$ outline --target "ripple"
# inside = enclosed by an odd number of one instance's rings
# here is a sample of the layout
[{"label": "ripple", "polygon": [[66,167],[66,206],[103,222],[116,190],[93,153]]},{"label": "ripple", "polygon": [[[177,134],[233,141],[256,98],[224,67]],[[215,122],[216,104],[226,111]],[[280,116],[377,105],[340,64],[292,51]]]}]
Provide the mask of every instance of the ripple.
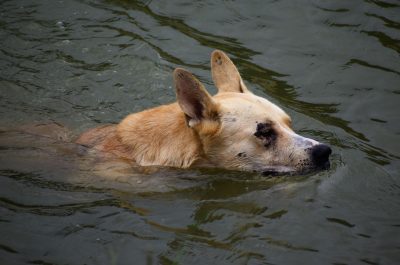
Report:
[{"label": "ripple", "polygon": [[326,8],[316,5],[315,5],[317,8],[327,12],[342,13],[349,12],[350,10],[346,8],[338,8],[334,9]]},{"label": "ripple", "polygon": [[37,215],[46,216],[66,216],[73,215],[78,212],[86,211],[88,209],[92,209],[98,207],[118,207],[136,214],[143,216],[148,214],[146,209],[136,207],[129,203],[115,199],[104,199],[96,201],[77,203],[64,204],[50,205],[29,205],[15,202],[15,201],[2,197],[0,197],[0,206],[14,212],[23,212]]},{"label": "ripple", "polygon": [[326,21],[326,24],[330,25],[329,26],[341,28],[357,28],[361,26],[361,24],[354,24],[338,23],[334,22]]},{"label": "ripple", "polygon": [[[125,0],[88,1],[3,1],[0,7],[0,57],[1,115],[14,125],[20,112],[29,122],[45,119],[56,120],[60,117],[77,130],[94,123],[115,122],[127,112],[174,99],[170,71],[177,66],[186,67],[211,87],[207,54],[213,49],[225,50],[237,65],[245,80],[259,93],[270,98],[305,123],[302,133],[329,143],[335,148],[330,171],[300,177],[264,178],[260,175],[214,169],[186,170],[128,167],[129,173],[115,180],[99,178],[89,162],[80,156],[80,150],[67,144],[58,144],[31,136],[1,134],[0,155],[2,168],[0,178],[5,184],[0,192],[0,209],[4,215],[0,219],[3,237],[0,248],[3,253],[32,264],[69,263],[111,263],[107,253],[123,262],[174,264],[285,264],[291,261],[321,263],[322,259],[334,261],[347,260],[366,263],[395,263],[395,237],[387,236],[397,231],[399,224],[391,214],[397,210],[395,200],[399,190],[396,171],[400,158],[380,147],[379,132],[372,131],[376,126],[385,131],[390,138],[398,136],[395,118],[383,116],[398,110],[390,109],[363,118],[362,122],[370,122],[371,130],[345,109],[351,104],[341,98],[353,92],[345,91],[347,82],[359,83],[347,75],[352,69],[366,76],[372,74],[383,80],[367,86],[371,93],[382,93],[377,100],[399,96],[395,86],[400,73],[395,60],[399,52],[397,2],[377,1],[335,2],[293,6],[289,0],[264,1],[235,10],[237,2],[160,2]],[[317,88],[299,89],[299,84],[310,82],[311,78],[325,78],[322,84],[336,90],[326,94]],[[308,71],[300,68],[319,64],[325,76],[300,77]],[[291,216],[300,207],[306,207],[307,216]],[[347,191],[358,194],[350,204],[347,198]],[[320,185],[330,186],[329,192],[321,192]],[[369,91],[355,89],[353,94],[365,94]],[[100,253],[94,258],[87,253]],[[337,217],[347,217],[351,222]]]},{"label": "ripple", "polygon": [[287,210],[281,210],[277,211],[273,213],[267,215],[264,217],[271,219],[278,219],[280,218],[288,212]]},{"label": "ripple", "polygon": [[330,222],[335,223],[351,228],[355,226],[355,225],[348,222],[342,219],[336,218],[326,218],[326,220],[328,220]]},{"label": "ripple", "polygon": [[396,22],[383,16],[371,13],[365,13],[366,16],[377,18],[384,22],[384,25],[389,28],[400,29],[400,23],[398,22]]},{"label": "ripple", "polygon": [[141,235],[133,231],[126,231],[112,230],[114,231],[110,231],[110,233],[122,235],[127,235],[132,236],[139,239],[146,240],[159,240],[160,238],[153,236]]},{"label": "ripple", "polygon": [[72,56],[65,53],[59,50],[57,52],[56,50],[57,58],[62,60],[70,64],[71,64],[76,68],[78,68],[91,71],[95,71],[97,72],[106,70],[110,69],[113,65],[112,63],[108,62],[102,62],[95,64],[91,64],[86,62],[82,60],[77,59]]},{"label": "ripple", "polygon": [[350,61],[345,64],[347,66],[355,64],[360,65],[362,66],[371,68],[381,70],[387,72],[394,73],[398,75],[400,75],[400,72],[393,70],[389,68],[377,65],[372,64],[362,60],[358,59],[351,59]]},{"label": "ripple", "polygon": [[393,38],[382,32],[378,31],[368,31],[364,30],[360,32],[363,33],[369,36],[376,38],[381,44],[381,45],[398,53],[399,55],[400,53],[400,40],[398,39]]},{"label": "ripple", "polygon": [[395,8],[400,7],[400,5],[394,3],[390,3],[386,1],[374,0],[364,0],[365,2],[377,5],[378,6],[384,8]]},{"label": "ripple", "polygon": [[19,252],[8,246],[1,244],[0,245],[0,249],[1,249],[7,252],[15,254],[18,254]]},{"label": "ripple", "polygon": [[261,214],[267,210],[267,207],[261,207],[254,203],[239,202],[225,201],[207,200],[203,200],[197,207],[195,213],[193,217],[196,222],[203,224],[207,223],[211,223],[215,221],[222,220],[227,213],[225,212],[232,212],[238,214],[242,214],[249,215],[249,218],[257,216]]},{"label": "ripple", "polygon": [[277,240],[270,237],[264,237],[259,239],[266,241],[269,244],[285,248],[291,250],[301,251],[312,252],[319,252],[319,250],[313,248],[302,246],[297,246],[290,243],[286,241],[281,240]]},{"label": "ripple", "polygon": [[252,50],[246,48],[237,40],[235,38],[219,36],[201,31],[197,29],[186,24],[183,19],[175,18],[161,15],[156,13],[148,6],[142,6],[139,2],[133,1],[109,1],[122,6],[126,8],[133,9],[142,12],[147,15],[148,15],[158,22],[161,26],[167,26],[176,30],[186,35],[191,38],[197,40],[201,44],[205,46],[228,51],[234,54],[239,53],[246,58],[258,54],[258,53]]},{"label": "ripple", "polygon": [[198,239],[196,240],[201,240],[205,242],[209,242],[212,243],[213,241],[205,239],[212,236],[210,232],[205,231],[196,226],[189,226],[185,228],[166,226],[168,225],[161,224],[155,221],[147,220],[145,220],[146,223],[158,229],[159,230],[166,232],[173,232],[173,233],[189,235],[194,236]]}]

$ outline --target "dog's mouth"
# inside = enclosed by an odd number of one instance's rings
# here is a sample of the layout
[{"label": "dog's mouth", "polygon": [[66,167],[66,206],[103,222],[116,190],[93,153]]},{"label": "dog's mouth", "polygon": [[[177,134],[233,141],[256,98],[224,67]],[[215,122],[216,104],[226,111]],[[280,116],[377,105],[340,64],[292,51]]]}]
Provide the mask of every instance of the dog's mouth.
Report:
[{"label": "dog's mouth", "polygon": [[264,171],[263,170],[262,175],[267,176],[274,176],[285,175],[285,173],[272,170],[265,170],[267,171]]},{"label": "dog's mouth", "polygon": [[262,170],[262,175],[267,176],[274,176],[285,175],[289,175],[295,172],[294,168],[283,166],[270,166],[272,167],[267,167]]},{"label": "dog's mouth", "polygon": [[317,172],[330,169],[330,162],[328,161],[322,165],[314,166],[300,170],[296,170],[295,168],[283,166],[279,166],[267,167],[262,170],[262,175],[267,176],[271,176],[292,175],[303,175],[308,174],[313,172]]}]

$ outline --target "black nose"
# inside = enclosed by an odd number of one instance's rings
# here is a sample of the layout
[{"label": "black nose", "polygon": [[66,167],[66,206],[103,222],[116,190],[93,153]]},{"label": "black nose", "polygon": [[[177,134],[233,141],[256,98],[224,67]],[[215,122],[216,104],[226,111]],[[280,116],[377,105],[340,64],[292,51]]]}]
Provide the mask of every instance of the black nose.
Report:
[{"label": "black nose", "polygon": [[332,152],[331,148],[327,145],[323,144],[320,144],[313,146],[311,150],[311,158],[313,162],[316,167],[329,167],[329,157]]}]

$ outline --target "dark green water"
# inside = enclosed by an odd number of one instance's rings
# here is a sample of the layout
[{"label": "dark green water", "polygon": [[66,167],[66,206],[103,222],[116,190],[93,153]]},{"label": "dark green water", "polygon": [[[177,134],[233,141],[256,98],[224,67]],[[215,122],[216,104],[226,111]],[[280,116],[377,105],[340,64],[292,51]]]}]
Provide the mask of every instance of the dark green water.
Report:
[{"label": "dark green water", "polygon": [[[400,264],[400,2],[395,0],[309,1],[146,1],[3,0],[0,5],[0,125],[3,129],[0,134],[0,264],[359,264]],[[24,133],[11,132],[7,129],[19,125],[54,122],[65,125],[76,135],[86,129],[105,123],[115,123],[129,113],[175,100],[171,74],[175,67],[183,67],[194,73],[215,93],[210,74],[209,55],[215,49],[224,50],[233,58],[250,90],[278,104],[292,116],[295,130],[304,135],[330,144],[333,149],[332,168],[328,171],[297,177],[266,178],[258,175],[214,170],[138,169],[110,169],[126,171],[115,179],[100,178],[89,166],[84,167],[79,147]]]}]

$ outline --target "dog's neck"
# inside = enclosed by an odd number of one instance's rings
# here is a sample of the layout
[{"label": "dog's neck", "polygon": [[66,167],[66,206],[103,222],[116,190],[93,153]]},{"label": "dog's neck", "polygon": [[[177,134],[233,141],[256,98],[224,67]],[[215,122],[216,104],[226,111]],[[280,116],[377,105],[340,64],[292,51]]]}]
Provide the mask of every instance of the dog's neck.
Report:
[{"label": "dog's neck", "polygon": [[168,166],[186,168],[190,166],[195,162],[202,159],[203,154],[202,147],[199,137],[195,131],[187,126],[184,113],[180,110],[179,105],[175,103],[147,110],[127,116],[117,127],[117,135],[123,145],[126,145],[130,157],[134,159],[141,166],[156,165]]}]

